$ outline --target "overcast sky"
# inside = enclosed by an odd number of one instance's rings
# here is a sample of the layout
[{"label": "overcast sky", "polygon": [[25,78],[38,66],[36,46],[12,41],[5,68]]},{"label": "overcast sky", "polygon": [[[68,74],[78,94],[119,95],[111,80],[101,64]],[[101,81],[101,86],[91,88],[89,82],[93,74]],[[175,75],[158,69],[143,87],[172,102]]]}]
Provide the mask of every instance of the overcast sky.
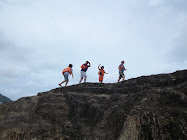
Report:
[{"label": "overcast sky", "polygon": [[97,67],[100,63],[105,66],[105,71],[110,73],[103,78],[105,83],[112,83],[117,82],[118,76],[118,66],[122,60],[125,60],[125,66],[127,70],[125,73],[127,79],[134,78],[139,76],[173,72],[179,70],[187,69],[187,0],[0,0],[0,89],[0,93],[14,100],[22,97],[35,95],[39,92],[47,91],[57,87],[59,83],[63,80],[62,71],[72,62],[75,79],[70,78],[70,85],[78,83],[80,76],[80,67],[86,60],[90,61],[92,66],[87,70],[88,82],[98,82],[98,72]]}]

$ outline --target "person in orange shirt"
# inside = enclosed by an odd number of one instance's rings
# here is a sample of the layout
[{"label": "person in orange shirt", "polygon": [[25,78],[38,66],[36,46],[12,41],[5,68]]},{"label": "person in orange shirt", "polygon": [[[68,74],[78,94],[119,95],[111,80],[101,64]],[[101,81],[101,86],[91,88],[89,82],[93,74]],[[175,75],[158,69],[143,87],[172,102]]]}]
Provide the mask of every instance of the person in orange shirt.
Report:
[{"label": "person in orange shirt", "polygon": [[99,73],[98,72],[99,76],[99,83],[102,83],[103,82],[104,74],[109,74],[104,71],[104,66],[101,66],[101,68],[99,68],[101,64],[100,63],[98,67]]},{"label": "person in orange shirt", "polygon": [[68,77],[70,73],[71,76],[72,74],[72,78],[74,78],[73,74],[73,70],[72,69],[73,65],[71,64],[69,64],[69,67],[64,69],[62,72],[62,73],[64,77],[64,81],[63,81],[58,85],[61,86],[61,84],[65,83],[66,82],[65,86],[66,88],[69,81]]}]

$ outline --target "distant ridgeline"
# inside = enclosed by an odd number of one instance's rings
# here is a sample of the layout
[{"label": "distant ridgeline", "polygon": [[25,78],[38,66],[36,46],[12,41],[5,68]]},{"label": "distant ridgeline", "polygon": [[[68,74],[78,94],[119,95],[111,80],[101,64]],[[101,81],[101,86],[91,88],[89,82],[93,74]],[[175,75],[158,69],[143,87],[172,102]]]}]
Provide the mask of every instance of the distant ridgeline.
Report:
[{"label": "distant ridgeline", "polygon": [[7,102],[12,102],[12,100],[10,100],[10,99],[6,97],[1,94],[0,95],[0,103]]}]

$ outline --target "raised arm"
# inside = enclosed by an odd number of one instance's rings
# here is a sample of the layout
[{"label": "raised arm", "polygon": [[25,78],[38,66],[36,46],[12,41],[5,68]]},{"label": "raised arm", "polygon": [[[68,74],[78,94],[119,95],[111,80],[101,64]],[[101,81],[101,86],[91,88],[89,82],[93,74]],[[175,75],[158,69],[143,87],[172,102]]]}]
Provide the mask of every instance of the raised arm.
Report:
[{"label": "raised arm", "polygon": [[88,64],[89,64],[88,67],[91,67],[90,61]]},{"label": "raised arm", "polygon": [[101,64],[99,64],[98,69],[99,70],[101,69],[99,68]]}]

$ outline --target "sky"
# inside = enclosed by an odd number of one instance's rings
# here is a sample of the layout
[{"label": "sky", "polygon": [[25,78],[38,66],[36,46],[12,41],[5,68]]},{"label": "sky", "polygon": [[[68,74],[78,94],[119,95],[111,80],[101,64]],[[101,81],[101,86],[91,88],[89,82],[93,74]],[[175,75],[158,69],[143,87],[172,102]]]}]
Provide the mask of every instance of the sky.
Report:
[{"label": "sky", "polygon": [[174,71],[187,69],[187,0],[105,0],[15,0],[0,0],[0,89],[0,93],[14,100],[27,96],[33,96],[40,92],[47,91],[58,87],[58,83],[64,80],[62,74],[62,70],[67,67],[71,63],[73,66],[74,80],[70,77],[69,85],[78,84],[80,76],[80,67],[86,60],[90,61],[91,65],[87,72],[87,82],[98,82],[98,70],[97,68],[99,64],[103,65],[109,74],[104,76],[104,83],[115,83],[118,79],[118,67],[121,61],[124,60],[127,71],[125,71],[126,80],[129,79],[147,75],[176,72]]}]

